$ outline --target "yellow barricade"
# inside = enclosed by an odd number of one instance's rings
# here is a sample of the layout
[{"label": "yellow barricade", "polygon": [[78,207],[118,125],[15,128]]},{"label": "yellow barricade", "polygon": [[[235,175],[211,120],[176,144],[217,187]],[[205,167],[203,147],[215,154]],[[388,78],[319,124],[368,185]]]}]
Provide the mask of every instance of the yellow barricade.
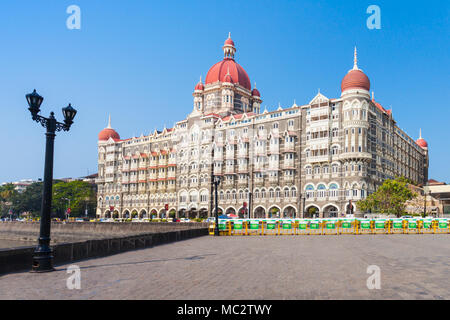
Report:
[{"label": "yellow barricade", "polygon": [[261,221],[258,219],[249,219],[251,220],[247,220],[246,227],[246,235],[259,235],[263,234],[263,226],[262,221]]},{"label": "yellow barricade", "polygon": [[449,226],[449,219],[447,218],[437,218],[435,222],[435,233],[450,233]]},{"label": "yellow barricade", "polygon": [[431,218],[425,218],[421,220],[420,219],[419,228],[419,232],[423,234],[430,234],[434,233],[435,227],[435,223],[433,219]]},{"label": "yellow barricade", "polygon": [[372,221],[369,219],[357,219],[357,234],[371,234],[372,232]]},{"label": "yellow barricade", "polygon": [[390,231],[390,221],[386,219],[375,219],[373,225],[373,234],[382,234],[389,233]]},{"label": "yellow barricade", "polygon": [[240,219],[235,219],[237,220],[232,220],[232,235],[244,235],[245,233],[244,221]]},{"label": "yellow barricade", "polygon": [[410,218],[405,220],[405,233],[410,234],[418,234],[419,232],[420,219],[414,218]]},{"label": "yellow barricade", "polygon": [[310,221],[308,220],[310,219],[300,219],[296,221],[296,234],[301,235],[307,235],[309,234],[309,230],[308,226]]},{"label": "yellow barricade", "polygon": [[219,234],[222,235],[228,236],[231,235],[231,221],[223,219],[219,219]]},{"label": "yellow barricade", "polygon": [[278,230],[277,221],[274,219],[266,219],[268,220],[264,220],[264,225],[263,227],[264,235],[276,235],[278,234]]},{"label": "yellow barricade", "polygon": [[293,235],[295,231],[294,226],[294,224],[292,220],[286,220],[284,219],[279,221],[279,234],[284,235]]},{"label": "yellow barricade", "polygon": [[339,234],[356,234],[356,221],[355,219],[345,218],[341,218],[343,219],[339,219]]},{"label": "yellow barricade", "polygon": [[404,222],[404,220],[400,218],[395,218],[397,219],[391,219],[390,223],[391,223],[390,229],[392,234],[401,234],[405,233],[404,227],[405,229],[406,219]]},{"label": "yellow barricade", "polygon": [[338,220],[336,219],[327,219],[323,221],[323,234],[332,235],[337,235],[339,231],[338,226]]},{"label": "yellow barricade", "polygon": [[322,224],[320,219],[311,219],[310,221],[309,219],[308,230],[309,230],[308,234],[311,235],[321,235],[322,233]]}]

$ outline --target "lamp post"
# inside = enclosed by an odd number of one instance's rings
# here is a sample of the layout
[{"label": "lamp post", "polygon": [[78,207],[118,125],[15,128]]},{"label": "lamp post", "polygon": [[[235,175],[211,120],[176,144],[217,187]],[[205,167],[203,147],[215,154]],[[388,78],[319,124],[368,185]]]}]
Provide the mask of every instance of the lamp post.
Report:
[{"label": "lamp post", "polygon": [[45,158],[44,181],[41,210],[40,229],[40,234],[38,240],[38,245],[34,252],[32,268],[32,272],[46,272],[53,271],[53,258],[50,246],[51,212],[52,196],[54,145],[55,132],[63,130],[68,132],[77,112],[70,104],[66,107],[61,109],[64,117],[64,123],[57,122],[52,111],[48,119],[38,114],[40,111],[40,106],[45,99],[34,90],[32,93],[25,95],[29,106],[28,110],[30,111],[33,120],[41,124],[46,130],[46,149]]},{"label": "lamp post", "polygon": [[219,176],[214,175],[213,177],[213,181],[215,189],[215,236],[219,236],[219,228],[218,223],[219,225],[218,212],[218,187],[220,183],[221,177]]}]

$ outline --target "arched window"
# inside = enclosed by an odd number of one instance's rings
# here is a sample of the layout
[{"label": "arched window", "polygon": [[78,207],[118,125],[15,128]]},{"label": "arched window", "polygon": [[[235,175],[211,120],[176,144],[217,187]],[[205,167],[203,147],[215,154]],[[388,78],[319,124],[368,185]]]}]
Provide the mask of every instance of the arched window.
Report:
[{"label": "arched window", "polygon": [[309,198],[313,198],[314,196],[314,186],[312,185],[307,185],[305,189],[306,191],[306,196],[307,200]]},{"label": "arched window", "polygon": [[318,197],[322,198],[326,196],[326,188],[324,184],[319,184],[317,188],[318,192]]}]

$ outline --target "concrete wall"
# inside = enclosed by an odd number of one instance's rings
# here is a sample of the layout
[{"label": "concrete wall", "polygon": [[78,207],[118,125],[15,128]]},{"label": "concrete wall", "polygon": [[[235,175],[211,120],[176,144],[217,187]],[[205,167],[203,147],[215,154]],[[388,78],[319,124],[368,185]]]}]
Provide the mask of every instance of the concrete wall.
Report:
[{"label": "concrete wall", "polygon": [[[171,231],[184,230],[203,228],[207,228],[209,224],[203,223],[130,223],[98,223],[78,222],[68,223],[52,222],[51,231],[52,244],[67,242],[74,242],[82,240],[97,239],[102,239],[114,237],[120,237],[143,234],[167,232]],[[39,223],[35,222],[0,222],[0,239],[6,240],[31,241],[36,242],[39,234]]]},{"label": "concrete wall", "polygon": [[[115,237],[104,239],[95,239],[77,242],[56,244],[52,246],[55,265],[85,259],[105,256],[136,249],[153,247],[154,246],[206,235],[208,234],[208,228],[204,227],[188,228],[189,229],[164,232],[145,233],[137,235],[120,237]],[[32,258],[35,246],[28,247],[0,249],[0,274],[26,270],[31,270]]]}]

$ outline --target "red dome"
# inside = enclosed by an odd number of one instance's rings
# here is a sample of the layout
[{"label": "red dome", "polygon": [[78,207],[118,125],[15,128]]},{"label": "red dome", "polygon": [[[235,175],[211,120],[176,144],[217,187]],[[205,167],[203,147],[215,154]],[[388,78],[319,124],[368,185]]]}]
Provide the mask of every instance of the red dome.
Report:
[{"label": "red dome", "polygon": [[358,69],[354,69],[349,71],[343,79],[341,83],[341,91],[343,92],[349,89],[363,89],[369,91],[370,91],[370,82],[369,78],[360,70]]},{"label": "red dome", "polygon": [[225,82],[225,77],[229,69],[229,71],[231,78],[231,83],[239,84],[250,91],[251,89],[251,83],[248,75],[244,69],[237,63],[233,59],[229,58],[225,58],[225,59],[217,63],[210,68],[206,76],[205,84],[209,84],[214,83],[218,81]]},{"label": "red dome", "polygon": [[194,89],[195,90],[202,90],[200,91],[204,90],[204,85],[200,82],[198,82]]},{"label": "red dome", "polygon": [[120,140],[120,137],[118,133],[113,129],[109,128],[105,128],[99,133],[98,138],[99,141],[106,141],[110,139],[108,138],[112,138],[115,140]]},{"label": "red dome", "polygon": [[224,45],[230,45],[234,47],[234,43],[232,39],[231,38],[227,38],[224,43]]},{"label": "red dome", "polygon": [[255,96],[260,97],[260,91],[259,93],[258,89],[254,88],[252,91],[252,96]]},{"label": "red dome", "polygon": [[428,148],[428,144],[427,143],[423,138],[418,138],[420,139],[416,140],[416,144],[420,146],[422,148]]}]

